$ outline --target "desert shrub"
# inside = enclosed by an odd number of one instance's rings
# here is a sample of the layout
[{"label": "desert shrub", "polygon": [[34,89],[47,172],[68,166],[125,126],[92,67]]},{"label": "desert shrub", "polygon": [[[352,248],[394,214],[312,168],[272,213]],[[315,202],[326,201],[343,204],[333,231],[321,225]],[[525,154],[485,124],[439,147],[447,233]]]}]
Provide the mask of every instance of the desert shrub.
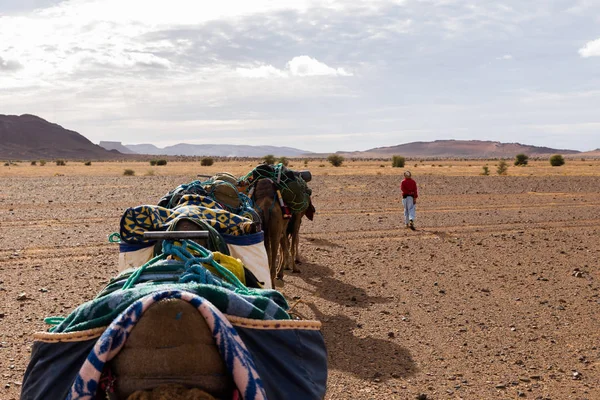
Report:
[{"label": "desert shrub", "polygon": [[265,155],[262,159],[265,164],[271,165],[275,164],[276,160],[277,160],[275,156],[271,154],[267,155]]},{"label": "desert shrub", "polygon": [[61,159],[59,159],[55,161],[57,166],[64,166],[66,165],[66,161]]},{"label": "desert shrub", "polygon": [[148,169],[144,175],[147,176],[153,176],[155,175],[155,171],[151,169],[149,171]]},{"label": "desert shrub", "polygon": [[156,165],[159,166],[166,166],[167,164],[167,160],[165,159],[159,159],[156,161]]},{"label": "desert shrub", "polygon": [[399,156],[393,156],[392,159],[392,167],[401,168],[403,168],[405,165],[405,157]]},{"label": "desert shrub", "polygon": [[157,160],[150,160],[150,165],[152,166],[156,166],[157,164]]},{"label": "desert shrub", "polygon": [[331,163],[334,167],[338,167],[342,165],[344,160],[344,157],[340,155],[336,154],[332,154],[327,157],[327,161]]},{"label": "desert shrub", "polygon": [[39,162],[41,166],[45,166],[46,164],[46,160],[40,160]]},{"label": "desert shrub", "polygon": [[308,165],[308,160],[304,160],[303,164],[304,162],[304,167],[307,167]]},{"label": "desert shrub", "polygon": [[135,171],[131,169],[125,169],[123,173],[124,176],[133,176],[135,175]]},{"label": "desert shrub", "polygon": [[415,169],[417,166],[418,168],[418,164],[414,164]]},{"label": "desert shrub", "polygon": [[214,163],[214,159],[211,157],[205,157],[201,159],[201,166],[212,166]]},{"label": "desert shrub", "polygon": [[37,165],[37,161],[36,160],[32,160],[34,161],[31,161],[31,165],[33,166]]},{"label": "desert shrub", "polygon": [[92,162],[91,161],[87,161],[83,164],[86,166],[91,166],[92,164]]},{"label": "desert shrub", "polygon": [[508,165],[505,160],[500,160],[497,167],[497,171],[498,175],[506,175],[508,167]]},{"label": "desert shrub", "polygon": [[482,167],[482,171],[481,175],[488,176],[489,174],[489,168],[488,166],[484,166]]},{"label": "desert shrub", "polygon": [[562,155],[558,154],[554,154],[556,155],[551,156],[549,160],[551,166],[561,166],[565,164],[565,161]]},{"label": "desert shrub", "polygon": [[10,166],[10,163],[9,162],[5,162],[4,165],[5,166]]},{"label": "desert shrub", "polygon": [[378,166],[381,168],[385,168],[385,165],[381,164]]},{"label": "desert shrub", "polygon": [[514,165],[517,166],[523,166],[528,164],[528,156],[524,154],[517,154],[515,157]]},{"label": "desert shrub", "polygon": [[288,166],[289,165],[289,161],[285,156],[284,158],[283,156],[278,159],[278,163],[280,163],[284,165],[284,166]]}]

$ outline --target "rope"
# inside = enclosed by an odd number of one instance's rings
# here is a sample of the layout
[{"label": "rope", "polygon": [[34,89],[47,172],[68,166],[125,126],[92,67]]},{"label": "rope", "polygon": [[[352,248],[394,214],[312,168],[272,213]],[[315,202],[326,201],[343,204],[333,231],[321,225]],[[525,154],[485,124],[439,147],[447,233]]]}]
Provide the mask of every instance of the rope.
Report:
[{"label": "rope", "polygon": [[48,317],[43,320],[45,324],[52,325],[52,327],[48,331],[53,332],[59,324],[63,322],[66,318],[65,317],[55,316],[51,316],[53,317]]},{"label": "rope", "polygon": [[[233,286],[236,291],[247,293],[248,289],[232,272],[215,261],[212,252],[192,241],[183,240],[180,245],[173,241],[165,240],[162,246],[162,254],[149,261],[132,273],[125,283],[122,289],[124,290],[132,288],[139,279],[145,269],[160,260],[167,258],[167,256],[173,256],[178,258],[184,263],[185,271],[180,278],[180,283],[196,282],[214,285],[224,287],[224,281]],[[221,277],[216,276],[201,264],[207,264],[214,268]],[[200,257],[194,255],[199,253]]]},{"label": "rope", "polygon": [[302,303],[307,304],[301,299],[299,299],[289,308],[288,313],[289,314],[293,316],[297,316],[299,320],[300,319],[306,320],[309,319],[304,316],[304,315],[297,311],[293,311],[296,306],[300,303]]},{"label": "rope", "polygon": [[121,242],[121,238],[119,233],[115,232],[113,233],[111,233],[108,237],[108,242],[111,243],[119,243]]},{"label": "rope", "polygon": [[[300,177],[295,176],[293,180],[284,173],[287,169],[281,162],[280,163],[270,167],[260,166],[255,168],[247,174],[239,179],[238,182],[249,182],[248,190],[254,186],[259,179],[271,179],[284,197],[289,197],[283,194],[285,193],[294,198],[294,201],[288,201],[288,206],[293,212],[298,213],[302,212],[308,208],[310,191],[305,181]],[[295,182],[299,187],[296,191],[292,190],[289,185]]]}]

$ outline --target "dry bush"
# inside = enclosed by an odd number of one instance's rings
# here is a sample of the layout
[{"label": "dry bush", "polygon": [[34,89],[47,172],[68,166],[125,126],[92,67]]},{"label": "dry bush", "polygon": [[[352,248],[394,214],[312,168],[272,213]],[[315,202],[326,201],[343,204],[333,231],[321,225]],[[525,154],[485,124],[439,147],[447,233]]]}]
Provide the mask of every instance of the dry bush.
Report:
[{"label": "dry bush", "polygon": [[327,157],[327,161],[329,161],[334,167],[338,167],[342,165],[344,161],[344,157],[340,155],[336,154],[332,154]]},{"label": "dry bush", "polygon": [[214,159],[211,157],[203,157],[201,161],[201,166],[212,166],[214,163]]}]

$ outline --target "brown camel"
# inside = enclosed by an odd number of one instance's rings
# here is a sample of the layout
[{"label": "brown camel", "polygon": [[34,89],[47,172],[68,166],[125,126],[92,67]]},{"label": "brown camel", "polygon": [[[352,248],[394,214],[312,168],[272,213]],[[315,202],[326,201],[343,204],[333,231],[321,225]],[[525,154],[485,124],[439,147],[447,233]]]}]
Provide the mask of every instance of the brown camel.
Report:
[{"label": "brown camel", "polygon": [[[289,242],[289,251],[290,253],[289,258],[291,260],[292,272],[299,273],[301,272],[296,265],[297,263],[301,263],[299,255],[299,235],[302,219],[305,215],[311,222],[314,219],[315,208],[309,198],[309,206],[305,211],[298,213],[293,213],[292,217],[289,222],[287,229],[286,242]],[[288,264],[285,269],[290,269]]]},{"label": "brown camel", "polygon": [[283,279],[283,270],[278,268],[277,258],[280,245],[282,246],[282,256],[284,265],[291,265],[289,258],[290,253],[288,247],[288,241],[284,239],[289,219],[284,219],[282,210],[277,199],[276,188],[275,184],[269,179],[259,179],[255,185],[253,197],[255,208],[262,220],[262,227],[265,234],[265,243],[271,276],[272,286],[275,288],[276,278]]}]

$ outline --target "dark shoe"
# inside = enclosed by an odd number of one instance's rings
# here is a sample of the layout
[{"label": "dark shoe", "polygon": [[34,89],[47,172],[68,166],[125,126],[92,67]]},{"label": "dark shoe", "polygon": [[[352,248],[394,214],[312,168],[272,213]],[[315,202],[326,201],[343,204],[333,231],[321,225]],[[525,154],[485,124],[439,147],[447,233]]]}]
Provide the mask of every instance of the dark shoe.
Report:
[{"label": "dark shoe", "polygon": [[415,230],[415,228],[413,220],[410,220],[409,224],[409,228],[412,230]]}]

